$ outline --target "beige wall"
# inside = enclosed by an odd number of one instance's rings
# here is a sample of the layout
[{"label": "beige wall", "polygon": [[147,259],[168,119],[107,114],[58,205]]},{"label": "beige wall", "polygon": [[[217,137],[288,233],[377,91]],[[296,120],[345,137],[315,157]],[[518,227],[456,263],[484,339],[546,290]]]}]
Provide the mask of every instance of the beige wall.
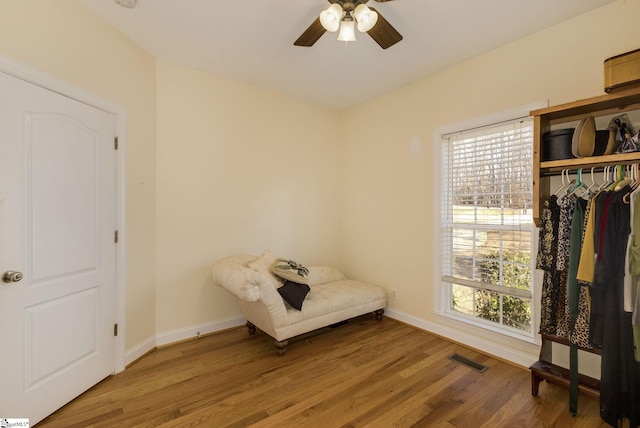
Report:
[{"label": "beige wall", "polygon": [[155,97],[155,59],[73,0],[44,1],[40,0],[1,0],[0,5],[0,53],[41,70],[49,74],[124,107],[127,115],[126,140],[126,202],[127,244],[126,349],[130,348],[155,334]]},{"label": "beige wall", "polygon": [[[436,326],[445,325],[457,331],[482,337],[490,342],[503,343],[535,356],[537,348],[519,341],[506,340],[434,316],[434,289],[438,284],[436,260],[440,252],[438,237],[439,214],[436,209],[439,196],[438,179],[432,172],[439,156],[438,142],[433,140],[433,134],[438,127],[548,99],[551,105],[603,94],[603,59],[638,48],[640,41],[637,19],[640,14],[640,2],[623,0],[532,35],[382,96],[346,112],[347,134],[344,163],[347,176],[343,188],[343,261],[349,275],[377,282],[386,287],[398,289],[397,300],[389,303],[391,309]],[[410,153],[410,141],[415,135],[422,139],[422,153]],[[371,116],[380,120],[370,121]]]},{"label": "beige wall", "polygon": [[298,259],[301,263],[340,265],[339,243],[340,237],[339,155],[342,144],[338,112],[163,61],[157,63],[157,333],[163,333],[238,315],[239,311],[234,299],[224,290],[213,285],[209,277],[211,262],[238,253],[260,254],[267,249],[279,256]]}]

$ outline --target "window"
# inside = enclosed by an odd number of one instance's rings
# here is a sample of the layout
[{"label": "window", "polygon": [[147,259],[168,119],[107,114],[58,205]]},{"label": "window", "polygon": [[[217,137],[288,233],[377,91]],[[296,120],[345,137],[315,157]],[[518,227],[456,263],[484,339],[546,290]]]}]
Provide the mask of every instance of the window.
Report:
[{"label": "window", "polygon": [[484,326],[506,332],[533,336],[532,317],[532,304],[534,225],[532,219],[532,167],[533,125],[530,117],[513,121],[442,135],[441,236],[442,240],[441,278],[445,313]]}]

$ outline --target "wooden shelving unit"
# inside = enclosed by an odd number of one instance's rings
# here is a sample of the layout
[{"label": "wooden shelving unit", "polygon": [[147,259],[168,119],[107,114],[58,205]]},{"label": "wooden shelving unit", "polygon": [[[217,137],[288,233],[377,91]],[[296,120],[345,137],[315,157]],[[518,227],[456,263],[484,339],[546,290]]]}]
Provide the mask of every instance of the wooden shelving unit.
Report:
[{"label": "wooden shelving unit", "polygon": [[[569,342],[564,338],[543,334],[542,337],[542,345],[539,360],[533,364],[530,368],[532,376],[531,381],[532,395],[537,397],[540,382],[544,380],[569,388],[569,370],[552,363],[552,343],[558,343],[569,346]],[[595,399],[599,399],[600,381],[585,375],[579,374],[579,391],[585,395]],[[601,353],[600,349],[591,349],[579,348],[580,350],[600,355]]]},{"label": "wooden shelving unit", "polygon": [[634,110],[640,110],[640,87],[630,90],[577,101],[553,107],[532,111],[531,115],[534,119],[533,188],[533,215],[535,223],[539,226],[539,222],[541,211],[541,202],[547,199],[550,195],[550,176],[560,174],[562,170],[567,169],[574,171],[580,168],[603,167],[609,165],[640,162],[640,152],[603,156],[569,159],[541,162],[542,135],[556,125],[578,121],[583,118],[590,116],[596,117],[619,114]]},{"label": "wooden shelving unit", "polygon": [[[534,119],[533,190],[533,212],[534,222],[539,226],[542,204],[551,194],[550,182],[552,176],[559,175],[564,170],[576,171],[580,168],[600,168],[611,165],[627,164],[640,162],[640,152],[602,156],[558,160],[541,162],[542,135],[554,126],[578,121],[589,116],[599,117],[618,114],[640,109],[640,87],[556,106],[532,111],[531,115]],[[549,335],[542,335],[542,345],[539,360],[530,367],[532,375],[532,395],[537,395],[540,382],[544,380],[567,387],[569,386],[569,370],[552,363],[552,344],[557,343],[569,346],[567,339]],[[579,375],[579,389],[581,393],[599,400],[600,381],[584,375]],[[583,351],[600,355],[600,349],[587,349],[579,348]]]}]

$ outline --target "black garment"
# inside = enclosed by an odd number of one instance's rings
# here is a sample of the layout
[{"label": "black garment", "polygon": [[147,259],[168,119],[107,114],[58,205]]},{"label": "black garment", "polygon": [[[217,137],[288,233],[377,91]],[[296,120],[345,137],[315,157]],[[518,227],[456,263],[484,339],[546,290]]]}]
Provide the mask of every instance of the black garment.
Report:
[{"label": "black garment", "polygon": [[589,286],[591,301],[590,323],[589,327],[590,333],[590,342],[593,347],[601,348],[602,344],[604,313],[605,290],[602,284],[606,284],[609,276],[606,271],[608,264],[604,261],[606,257],[610,256],[609,251],[604,241],[606,226],[608,219],[611,198],[613,192],[604,192],[597,196],[595,218],[596,220],[594,232],[594,245],[596,257],[596,261],[594,271],[594,280]]},{"label": "black garment", "polygon": [[624,269],[628,236],[630,232],[630,206],[623,201],[624,195],[630,191],[628,187],[618,192],[611,192],[608,196],[608,204],[602,214],[602,232],[592,288],[598,293],[592,296],[592,309],[597,306],[601,316],[597,321],[602,347],[601,370],[600,417],[612,426],[616,427],[620,419],[629,418],[631,427],[637,427],[640,423],[640,364],[636,362],[634,356],[631,314],[624,312],[623,298]]}]

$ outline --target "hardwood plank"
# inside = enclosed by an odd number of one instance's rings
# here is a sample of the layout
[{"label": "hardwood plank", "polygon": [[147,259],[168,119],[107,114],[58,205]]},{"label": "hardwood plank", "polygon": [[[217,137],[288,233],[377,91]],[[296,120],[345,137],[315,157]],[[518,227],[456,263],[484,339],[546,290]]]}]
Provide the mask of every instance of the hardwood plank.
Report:
[{"label": "hardwood plank", "polygon": [[[244,328],[232,329],[155,350],[119,374],[106,379],[37,425],[38,428],[77,427],[270,427],[274,426],[337,427],[496,427],[607,427],[599,418],[598,401],[581,396],[578,416],[574,418],[568,412],[568,392],[559,386],[542,382],[538,397],[530,396],[530,373],[526,368],[517,367],[388,318],[378,322],[371,316],[363,316],[337,328],[326,328],[291,339],[286,355],[280,358],[274,354],[272,339],[260,332],[251,337]],[[455,352],[489,367],[485,372],[479,373],[447,358]]]}]

